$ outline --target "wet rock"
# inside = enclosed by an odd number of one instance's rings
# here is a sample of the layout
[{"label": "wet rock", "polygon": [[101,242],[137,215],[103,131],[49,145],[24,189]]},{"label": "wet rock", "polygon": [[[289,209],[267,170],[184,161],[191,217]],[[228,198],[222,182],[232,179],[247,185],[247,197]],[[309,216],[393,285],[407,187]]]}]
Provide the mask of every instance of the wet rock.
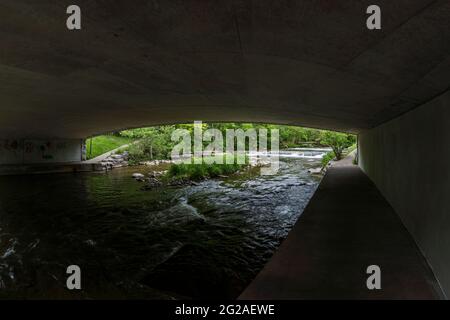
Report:
[{"label": "wet rock", "polygon": [[139,162],[140,165],[152,166],[168,163],[172,163],[172,160],[154,160],[150,161],[147,161]]},{"label": "wet rock", "polygon": [[139,173],[133,173],[132,177],[138,181],[142,182],[143,181],[145,180],[145,176],[143,174]]},{"label": "wet rock", "polygon": [[101,164],[105,170],[109,170],[113,168],[116,168],[128,166],[128,154],[129,153],[125,152],[121,154],[113,154],[106,158],[101,161]]},{"label": "wet rock", "polygon": [[322,174],[322,168],[312,168],[308,170],[308,173],[318,175],[318,174]]},{"label": "wet rock", "polygon": [[158,178],[164,175],[167,171],[154,171],[150,173],[147,175],[151,178]]},{"label": "wet rock", "polygon": [[87,240],[83,242],[89,246],[95,246],[96,244],[96,242],[90,239]]},{"label": "wet rock", "polygon": [[162,185],[162,182],[156,178],[152,177],[151,177],[147,179],[147,183],[145,187],[146,189],[150,189],[158,187]]},{"label": "wet rock", "polygon": [[192,180],[191,180],[184,178],[176,178],[178,179],[173,179],[168,182],[167,185],[170,186],[181,186],[194,185],[198,185],[198,183]]}]

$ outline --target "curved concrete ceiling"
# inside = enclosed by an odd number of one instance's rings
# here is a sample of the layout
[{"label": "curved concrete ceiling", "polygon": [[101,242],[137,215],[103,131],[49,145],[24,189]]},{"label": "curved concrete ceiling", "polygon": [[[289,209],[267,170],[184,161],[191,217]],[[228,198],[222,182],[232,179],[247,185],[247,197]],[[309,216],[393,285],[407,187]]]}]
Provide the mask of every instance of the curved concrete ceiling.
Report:
[{"label": "curved concrete ceiling", "polygon": [[82,11],[82,31],[69,31],[66,27],[66,9],[73,1],[57,0],[1,0],[0,5],[0,137],[44,137],[79,138],[117,129],[156,124],[194,121],[248,121],[293,124],[355,132],[381,124],[448,90],[450,78],[450,0],[378,0],[377,4],[382,8],[382,31],[371,31],[366,28],[366,8],[372,1],[348,0],[343,1],[327,0],[270,1],[262,0],[202,1],[135,0],[131,1],[89,0],[76,0]]}]

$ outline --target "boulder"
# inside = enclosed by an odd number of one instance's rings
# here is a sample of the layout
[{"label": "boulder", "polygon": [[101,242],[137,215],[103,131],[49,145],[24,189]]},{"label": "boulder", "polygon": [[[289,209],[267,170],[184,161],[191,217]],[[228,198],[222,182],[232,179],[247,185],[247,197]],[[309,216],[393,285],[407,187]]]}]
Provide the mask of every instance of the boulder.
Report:
[{"label": "boulder", "polygon": [[139,181],[143,181],[145,178],[145,176],[143,174],[139,173],[133,173],[132,177],[137,180]]},{"label": "boulder", "polygon": [[147,179],[147,182],[145,186],[144,187],[145,190],[150,190],[161,186],[162,184],[162,182],[155,178],[151,177]]},{"label": "boulder", "polygon": [[307,171],[311,174],[321,174],[322,172],[322,168],[312,168]]}]

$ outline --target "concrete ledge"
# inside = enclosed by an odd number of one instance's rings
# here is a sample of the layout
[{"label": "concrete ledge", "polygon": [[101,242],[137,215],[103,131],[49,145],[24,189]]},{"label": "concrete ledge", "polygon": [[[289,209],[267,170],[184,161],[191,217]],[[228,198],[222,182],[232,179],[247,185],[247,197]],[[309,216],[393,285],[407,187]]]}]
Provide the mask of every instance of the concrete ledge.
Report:
[{"label": "concrete ledge", "polygon": [[0,165],[17,165],[40,164],[67,163],[81,162],[83,158],[85,144],[83,139],[26,139],[14,138],[4,139],[0,138]]},{"label": "concrete ledge", "polygon": [[[437,299],[443,297],[434,275],[409,234],[392,208],[375,186],[357,166],[344,165],[330,168],[312,199],[285,241],[257,277],[241,295],[239,299]],[[366,286],[367,275],[366,268],[374,264],[381,267],[381,290],[368,290]]]},{"label": "concrete ledge", "polygon": [[104,171],[102,165],[98,163],[90,163],[79,162],[75,163],[65,163],[43,164],[12,165],[0,165],[0,175],[10,175],[33,174],[61,173],[81,172]]}]

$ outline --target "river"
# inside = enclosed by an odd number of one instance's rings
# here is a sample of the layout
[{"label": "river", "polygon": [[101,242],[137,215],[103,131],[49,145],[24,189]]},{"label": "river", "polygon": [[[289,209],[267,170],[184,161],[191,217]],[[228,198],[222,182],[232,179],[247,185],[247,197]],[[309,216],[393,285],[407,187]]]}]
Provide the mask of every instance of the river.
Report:
[{"label": "river", "polygon": [[[195,186],[173,187],[145,190],[142,184],[130,177],[136,172],[147,174],[154,169],[145,166],[121,168],[105,173],[63,174],[0,177],[0,298],[56,298],[60,299],[83,298],[207,299],[212,298],[236,298],[258,273],[287,235],[317,188],[320,178],[309,174],[308,169],[319,165],[323,150],[317,150],[306,153],[292,150],[281,152],[279,173],[273,176],[263,176],[251,174],[204,181]],[[70,265],[80,265],[82,277],[82,291],[70,291],[66,289],[66,268]]]}]

